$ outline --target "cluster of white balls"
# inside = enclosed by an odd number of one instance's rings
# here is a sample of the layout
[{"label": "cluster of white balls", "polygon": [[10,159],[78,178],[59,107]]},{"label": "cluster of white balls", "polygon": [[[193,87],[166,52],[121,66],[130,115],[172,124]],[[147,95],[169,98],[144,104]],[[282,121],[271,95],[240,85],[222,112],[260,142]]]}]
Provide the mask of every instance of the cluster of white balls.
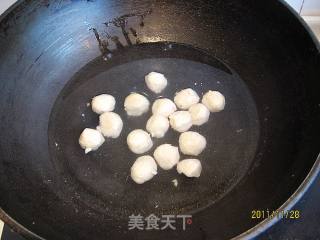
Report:
[{"label": "cluster of white balls", "polygon": [[[223,110],[225,106],[225,98],[219,91],[209,91],[203,95],[201,103],[198,95],[192,88],[187,88],[176,93],[173,101],[167,98],[160,98],[154,101],[152,105],[152,115],[148,120],[146,124],[146,131],[142,129],[136,129],[130,132],[127,137],[127,144],[130,150],[136,154],[143,154],[149,151],[153,146],[152,138],[160,138],[164,137],[170,127],[180,133],[179,140],[179,147],[167,143],[159,146],[154,151],[153,156],[147,155],[138,157],[131,168],[131,177],[136,183],[141,184],[153,178],[157,173],[157,163],[163,170],[168,170],[176,166],[177,170],[179,174],[183,173],[186,177],[199,177],[202,170],[201,162],[195,158],[180,160],[179,148],[184,155],[197,156],[205,149],[207,143],[205,137],[198,133],[193,131],[188,131],[192,125],[200,126],[209,120],[210,112],[218,112]],[[91,103],[93,112],[100,114],[99,125],[96,129],[85,129],[80,136],[79,143],[86,153],[98,149],[103,143],[105,137],[117,138],[120,134],[123,127],[123,123],[119,115],[113,112],[115,104],[115,98],[107,94],[103,94],[93,98]],[[141,116],[149,110],[151,104],[146,97],[138,93],[131,93],[125,99],[124,104],[124,108],[128,115],[134,117]],[[148,88],[152,91],[157,94],[161,93],[166,87],[168,82],[166,78],[162,73],[152,72],[145,76],[145,81]]]},{"label": "cluster of white balls", "polygon": [[[127,140],[128,147],[133,152],[137,154],[143,154],[149,151],[153,146],[152,138],[160,138],[164,137],[170,127],[176,131],[181,133],[179,139],[179,147],[166,143],[157,147],[153,153],[153,156],[145,155],[137,158],[131,169],[131,177],[136,183],[141,184],[153,178],[157,173],[157,165],[164,170],[169,170],[176,166],[177,170],[179,174],[183,173],[186,177],[199,177],[202,170],[201,162],[195,158],[184,159],[180,161],[180,152],[186,155],[193,156],[198,156],[205,148],[207,143],[205,137],[198,133],[193,131],[187,131],[194,125],[199,126],[205,123],[209,120],[210,112],[218,112],[224,109],[225,103],[225,99],[223,95],[216,91],[209,91],[202,97],[202,103],[200,103],[200,98],[196,92],[191,88],[187,88],[176,93],[173,101],[167,98],[160,98],[154,101],[152,105],[152,115],[148,120],[146,124],[146,131],[142,129],[136,129],[129,133]],[[125,109],[128,115],[133,116],[139,116],[149,111],[150,103],[147,98],[138,93],[131,93],[125,100]],[[148,88],[152,91],[157,94],[161,93],[167,85],[168,82],[165,76],[160,73],[152,72],[145,76],[145,81]]]},{"label": "cluster of white balls", "polygon": [[91,104],[92,109],[94,113],[100,114],[99,119],[99,124],[96,129],[88,128],[84,129],[80,135],[79,142],[80,146],[84,149],[86,154],[90,152],[90,151],[94,151],[98,149],[105,141],[104,137],[109,138],[115,138],[119,137],[123,127],[123,122],[121,118],[117,113],[113,112],[116,102],[114,97],[108,94],[103,94],[96,96],[92,99]]}]

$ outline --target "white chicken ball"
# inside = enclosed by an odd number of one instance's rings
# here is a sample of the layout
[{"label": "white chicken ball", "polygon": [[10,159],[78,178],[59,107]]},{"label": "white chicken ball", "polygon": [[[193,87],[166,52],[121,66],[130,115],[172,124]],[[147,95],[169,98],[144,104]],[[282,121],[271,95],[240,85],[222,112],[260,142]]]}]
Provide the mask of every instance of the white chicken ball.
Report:
[{"label": "white chicken ball", "polygon": [[179,109],[185,110],[189,109],[190,106],[199,102],[200,99],[198,95],[193,89],[189,88],[185,89],[184,89],[176,93],[174,100],[175,103]]},{"label": "white chicken ball", "polygon": [[162,144],[156,148],[153,155],[156,161],[162,169],[167,170],[168,170],[172,168],[179,162],[180,156],[179,152],[178,147],[173,146],[170,144]]},{"label": "white chicken ball", "polygon": [[167,80],[163,74],[156,72],[150,72],[149,74],[145,76],[145,81],[148,88],[155,93],[158,94],[164,90],[164,89],[167,85]]},{"label": "white chicken ball", "polygon": [[152,112],[154,115],[158,114],[167,117],[171,114],[177,110],[177,108],[174,102],[167,98],[160,98],[155,101],[152,106]]},{"label": "white chicken ball", "polygon": [[205,149],[206,145],[206,141],[205,137],[198,133],[193,131],[189,131],[181,134],[179,138],[179,145],[181,152],[187,155],[197,156]]},{"label": "white chicken ball", "polygon": [[138,157],[134,163],[131,168],[131,177],[137,184],[141,184],[153,178],[157,173],[157,165],[155,161],[151,156],[147,155],[139,157]]},{"label": "white chicken ball", "polygon": [[98,114],[101,114],[105,112],[109,112],[114,110],[116,102],[114,97],[112,95],[106,94],[103,94],[96,96],[93,98],[91,103],[92,111]]},{"label": "white chicken ball", "polygon": [[202,103],[208,108],[210,112],[218,112],[223,110],[225,106],[225,98],[220,92],[216,91],[212,91],[210,90],[204,95],[202,99]]},{"label": "white chicken ball", "polygon": [[169,126],[169,122],[167,118],[161,115],[152,115],[147,122],[146,127],[147,131],[151,134],[152,137],[158,138],[162,138],[168,130],[170,125]]},{"label": "white chicken ball", "polygon": [[189,113],[191,114],[192,122],[193,125],[195,125],[199,126],[205,123],[209,120],[210,112],[205,105],[201,103],[199,103],[192,105],[189,109]]},{"label": "white chicken ball", "polygon": [[137,129],[130,132],[127,137],[127,142],[129,149],[133,152],[137,154],[141,154],[146,152],[152,148],[153,144],[152,140],[149,134],[145,131],[141,129]]},{"label": "white chicken ball", "polygon": [[105,140],[101,133],[95,129],[85,128],[82,132],[79,138],[79,143],[81,147],[81,148],[85,149],[85,153],[87,154],[88,153],[91,151],[97,150],[104,142]]},{"label": "white chicken ball", "polygon": [[185,176],[190,177],[200,177],[202,169],[202,167],[201,162],[197,159],[184,159],[177,164],[177,170],[179,174],[183,173]]},{"label": "white chicken ball", "polygon": [[121,118],[117,113],[111,112],[105,112],[99,116],[99,126],[97,126],[97,130],[101,132],[105,137],[116,138],[120,136],[123,126],[123,122]]},{"label": "white chicken ball", "polygon": [[190,129],[192,125],[192,121],[191,114],[187,111],[176,111],[169,116],[170,124],[173,129],[179,132],[184,132]]},{"label": "white chicken ball", "polygon": [[144,96],[140,94],[136,93],[131,93],[131,94],[127,96],[124,103],[124,107],[126,111],[129,116],[139,116],[148,111],[150,103],[148,99]]}]

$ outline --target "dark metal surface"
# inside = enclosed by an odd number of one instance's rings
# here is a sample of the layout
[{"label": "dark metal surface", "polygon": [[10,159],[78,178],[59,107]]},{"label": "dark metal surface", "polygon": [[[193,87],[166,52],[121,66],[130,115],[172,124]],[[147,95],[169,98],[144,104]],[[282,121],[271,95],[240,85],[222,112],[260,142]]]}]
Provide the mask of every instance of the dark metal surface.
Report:
[{"label": "dark metal surface", "polygon": [[[75,76],[61,92],[51,113],[48,133],[51,160],[60,174],[61,181],[66,191],[60,196],[67,200],[69,192],[77,189],[82,201],[97,211],[113,219],[123,219],[127,224],[128,218],[131,214],[142,214],[146,216],[152,213],[159,215],[164,214],[178,214],[190,212],[196,212],[223,197],[245,174],[248,170],[255,153],[259,136],[259,125],[257,113],[251,96],[243,82],[235,73],[225,72],[213,66],[221,64],[214,59],[210,61],[208,56],[201,52],[186,47],[170,44],[157,44],[141,45],[113,56],[107,64],[100,57],[78,72]],[[169,82],[167,88],[160,95],[172,99],[177,89],[192,87],[201,95],[209,89],[216,89],[224,93],[228,103],[224,111],[218,114],[212,114],[210,123],[200,127],[195,126],[190,129],[199,132],[208,139],[207,149],[198,157],[202,160],[203,171],[200,179],[188,179],[182,175],[178,175],[175,168],[170,171],[162,171],[151,181],[139,186],[130,179],[130,168],[137,156],[128,149],[126,141],[127,136],[133,129],[144,129],[147,121],[151,114],[151,110],[146,114],[140,117],[128,117],[123,107],[125,97],[134,91],[142,93],[152,102],[160,96],[150,92],[145,85],[143,77],[151,71],[157,71],[165,74]],[[98,116],[87,105],[91,98],[106,91],[117,99],[117,106],[115,112],[119,113],[125,124],[120,137],[116,139],[110,139],[97,151],[85,156],[77,140],[83,129],[87,127],[96,128],[98,121]],[[169,130],[165,137],[160,139],[154,139],[154,145],[148,154],[152,154],[156,147],[161,144],[168,143],[178,146],[179,133]],[[172,179],[178,179],[179,187],[173,187]],[[212,66],[200,63],[205,61],[214,65]],[[189,157],[182,154],[181,159]],[[187,60],[188,57],[199,61]],[[87,73],[95,75],[89,77]],[[170,49],[164,50],[169,45]]]},{"label": "dark metal surface", "polygon": [[[295,16],[278,1],[257,2],[253,1],[132,1],[24,1],[1,22],[0,56],[0,112],[2,137],[0,141],[0,206],[8,214],[24,226],[42,237],[50,239],[160,239],[164,238],[183,239],[217,239],[234,237],[259,223],[249,218],[253,209],[275,209],[282,205],[299,186],[315,162],[320,147],[316,138],[319,134],[319,88],[320,62],[319,51],[307,32]],[[224,89],[227,99],[226,111],[213,116],[212,123],[208,124],[207,139],[213,143],[203,155],[207,169],[199,183],[178,177],[184,185],[176,192],[165,181],[165,174],[171,179],[174,173],[166,173],[139,187],[126,180],[132,156],[128,153],[123,143],[112,142],[101,150],[87,156],[82,155],[76,139],[82,127],[93,125],[98,119],[86,109],[86,103],[92,95],[109,90],[122,99],[131,89],[128,77],[143,91],[140,78],[155,65],[167,72],[177,88],[199,81],[205,86]],[[193,213],[193,223],[187,231],[127,231],[127,216],[136,212],[143,214],[156,213]],[[187,55],[188,50],[174,48],[182,44],[190,46],[194,54]],[[112,161],[120,152],[123,157],[118,164]],[[152,208],[155,200],[159,200],[159,210]],[[174,88],[165,93],[172,97]],[[166,42],[162,44],[145,44],[153,42]],[[0,215],[9,223],[3,211]],[[82,112],[89,119],[81,119]],[[23,234],[32,236],[19,227]],[[227,77],[231,73],[238,78]],[[111,157],[110,151],[118,154]],[[243,129],[238,137],[238,129]]]},{"label": "dark metal surface", "polygon": [[311,239],[320,239],[320,231],[319,227],[320,223],[320,206],[319,208],[320,194],[319,190],[320,184],[320,175],[319,175],[306,194],[302,198],[293,208],[294,210],[298,210],[301,215],[299,219],[284,219],[277,224],[273,226],[270,230],[261,235],[261,240],[286,239],[300,239],[304,240]]},{"label": "dark metal surface", "polygon": [[[319,227],[320,223],[320,209],[319,205],[320,197],[320,193],[319,189],[320,185],[320,177],[319,175],[310,188],[307,192],[298,203],[292,209],[300,211],[300,217],[297,219],[282,219],[276,224],[269,229],[264,232],[258,237],[255,239],[268,240],[292,240],[296,239],[303,240],[316,239],[320,239],[320,231]],[[3,232],[1,240],[23,240],[18,234],[14,232],[7,226],[5,226]]]}]

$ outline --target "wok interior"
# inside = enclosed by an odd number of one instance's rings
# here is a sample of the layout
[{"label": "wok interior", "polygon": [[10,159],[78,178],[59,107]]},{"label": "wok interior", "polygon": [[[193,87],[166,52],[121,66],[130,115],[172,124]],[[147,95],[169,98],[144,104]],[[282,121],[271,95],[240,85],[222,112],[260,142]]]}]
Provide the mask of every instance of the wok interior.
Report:
[{"label": "wok interior", "polygon": [[[229,1],[210,3],[193,1],[182,4],[178,2],[129,1],[118,4],[112,1],[78,2],[48,1],[48,6],[40,5],[34,0],[22,4],[3,20],[0,42],[1,104],[1,119],[0,202],[1,208],[20,223],[41,236],[51,239],[85,239],[89,236],[94,239],[116,238],[159,239],[170,236],[179,239],[231,238],[258,223],[250,218],[253,209],[275,209],[288,199],[306,176],[316,158],[319,148],[316,138],[318,130],[319,112],[317,90],[319,86],[319,54],[311,39],[296,18],[276,0],[260,3],[237,1]],[[153,181],[141,186],[134,185],[127,177],[133,156],[127,150],[124,142],[125,134],[118,140],[107,142],[102,150],[85,157],[76,141],[81,128],[88,125],[93,128],[98,118],[85,107],[88,99],[108,87],[121,99],[135,87],[140,91],[144,91],[143,76],[155,66],[171,75],[173,87],[169,86],[165,96],[172,96],[176,88],[184,88],[197,81],[204,83],[194,88],[201,92],[208,88],[220,88],[227,98],[226,112],[212,116],[212,122],[202,129],[211,144],[202,157],[205,165],[203,175],[197,180],[189,180],[170,172],[161,172]],[[133,21],[140,43],[149,43],[114,51],[114,58],[106,62],[99,57],[99,49],[94,34],[87,29],[93,26],[103,33],[105,21],[126,13],[144,11],[150,9],[154,10],[144,20],[143,28]],[[128,231],[126,217],[132,213],[151,214],[172,213],[193,213],[193,224],[185,231],[141,231]],[[169,44],[151,44],[159,41],[187,44],[173,44],[173,50],[164,52],[163,47]],[[120,29],[115,28],[109,33],[119,36],[119,42],[126,43]],[[128,119],[129,123],[126,131],[141,125],[141,121]],[[182,184],[175,190],[170,181],[174,176]],[[167,137],[175,142],[177,135],[173,132]],[[237,129],[245,129],[241,134],[236,134]],[[125,117],[120,104],[117,109]],[[159,208],[154,208],[156,199],[159,203]],[[81,119],[81,113],[85,113],[86,119]]]},{"label": "wok interior", "polygon": [[[199,60],[210,58],[204,53],[188,47],[171,43],[139,45],[117,54],[107,63],[100,58],[95,60],[77,74],[61,92],[56,102],[50,117],[49,130],[49,145],[51,152],[51,159],[66,174],[60,177],[67,179],[65,185],[76,185],[82,189],[81,196],[84,201],[85,196],[89,198],[96,198],[94,207],[105,214],[106,209],[113,218],[128,220],[128,216],[132,214],[176,214],[190,212],[195,212],[215,202],[226,194],[247,172],[256,151],[259,134],[259,121],[253,100],[248,90],[240,78],[221,63],[214,59],[210,61],[214,66],[185,59],[188,53]],[[175,168],[169,171],[158,170],[159,174],[151,181],[142,185],[135,184],[130,177],[130,167],[138,156],[130,151],[126,143],[127,136],[133,129],[145,129],[146,122],[151,115],[151,110],[146,114],[140,117],[128,117],[123,108],[123,103],[126,96],[133,92],[138,92],[146,95],[151,102],[160,97],[166,97],[173,99],[175,91],[191,87],[201,95],[210,89],[218,90],[224,93],[229,106],[221,113],[212,115],[209,123],[200,127],[194,126],[191,130],[199,132],[208,139],[206,150],[199,157],[204,168],[200,179],[189,179],[177,173]],[[124,122],[124,129],[120,137],[116,139],[107,139],[105,144],[97,151],[87,155],[79,147],[77,140],[82,130],[87,127],[95,128],[99,122],[98,117],[87,105],[92,97],[105,92],[112,94],[117,100],[117,106],[115,110],[122,118]],[[152,94],[145,85],[144,76],[151,71],[164,72],[169,82],[165,91],[160,95]],[[145,154],[152,154],[155,148],[161,144],[168,143],[178,146],[179,133],[169,130],[165,137],[158,139],[153,139],[154,144],[152,149]],[[91,72],[97,74],[90,78],[83,78],[83,72]],[[130,59],[127,63],[113,65],[110,61],[118,63]],[[156,58],[144,58],[148,56],[156,57],[163,55],[168,57]],[[178,182],[178,187],[174,186],[172,182],[176,178]],[[171,44],[170,52],[162,50]],[[182,154],[181,159],[191,158]],[[134,61],[134,56],[143,59]],[[108,70],[105,65],[112,65]]]}]

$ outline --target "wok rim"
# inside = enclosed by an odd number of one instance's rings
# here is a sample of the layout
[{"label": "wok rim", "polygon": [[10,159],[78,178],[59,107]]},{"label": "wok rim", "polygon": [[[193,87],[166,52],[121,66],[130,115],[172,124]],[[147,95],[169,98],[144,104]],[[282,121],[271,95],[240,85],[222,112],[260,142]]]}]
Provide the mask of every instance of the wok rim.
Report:
[{"label": "wok rim", "polygon": [[[320,172],[320,152],[308,174],[293,194],[277,209],[274,211],[281,212],[286,212],[292,209],[299,201],[304,195],[313,183]],[[277,223],[282,219],[276,216],[272,218],[267,218],[260,222],[256,225],[244,232],[230,239],[233,240],[247,240],[254,239]],[[0,219],[13,230],[22,236],[31,239],[44,240],[46,239],[38,235],[25,227],[11,217],[0,207]],[[284,0],[277,0],[293,14],[304,28],[312,40],[320,55],[320,39],[318,40],[314,33],[309,26],[299,14]],[[16,7],[26,0],[17,0],[14,4],[9,7],[4,13],[0,15],[0,21]]]},{"label": "wok rim", "polygon": [[[310,170],[308,174],[296,190],[276,211],[279,212],[286,212],[292,209],[299,201],[304,195],[313,183],[320,172],[320,152],[315,162]],[[267,218],[257,224],[253,227],[233,238],[230,240],[242,240],[242,239],[246,240],[253,239],[257,237],[268,229],[270,228],[282,219],[276,216],[272,218]],[[282,4],[293,14],[304,28],[308,34],[311,38],[320,55],[320,38],[319,41],[315,34],[309,26],[293,7],[292,7],[284,0],[277,0]]]},{"label": "wok rim", "polygon": [[[279,208],[274,211],[279,212],[287,212],[291,210],[299,201],[304,195],[313,183],[320,172],[320,154],[319,154],[316,161],[312,167],[310,171],[306,177],[294,193],[290,196],[286,202],[282,204]],[[238,240],[242,239],[246,240],[253,239],[270,228],[275,224],[281,220],[281,218],[276,216],[272,218],[267,218],[259,223],[253,227],[235,237],[231,238],[231,240]]]},{"label": "wok rim", "polygon": [[[289,198],[289,199],[276,210],[274,211],[282,212],[286,212],[292,209],[304,195],[313,183],[320,172],[320,153],[310,171],[306,177],[297,189]],[[267,218],[248,230],[230,239],[233,240],[240,240],[244,239],[246,240],[253,239],[270,228],[282,219],[276,216],[272,218]],[[25,227],[12,218],[0,207],[0,219],[12,229],[19,234],[29,239],[46,240],[40,236],[29,230]]]}]

